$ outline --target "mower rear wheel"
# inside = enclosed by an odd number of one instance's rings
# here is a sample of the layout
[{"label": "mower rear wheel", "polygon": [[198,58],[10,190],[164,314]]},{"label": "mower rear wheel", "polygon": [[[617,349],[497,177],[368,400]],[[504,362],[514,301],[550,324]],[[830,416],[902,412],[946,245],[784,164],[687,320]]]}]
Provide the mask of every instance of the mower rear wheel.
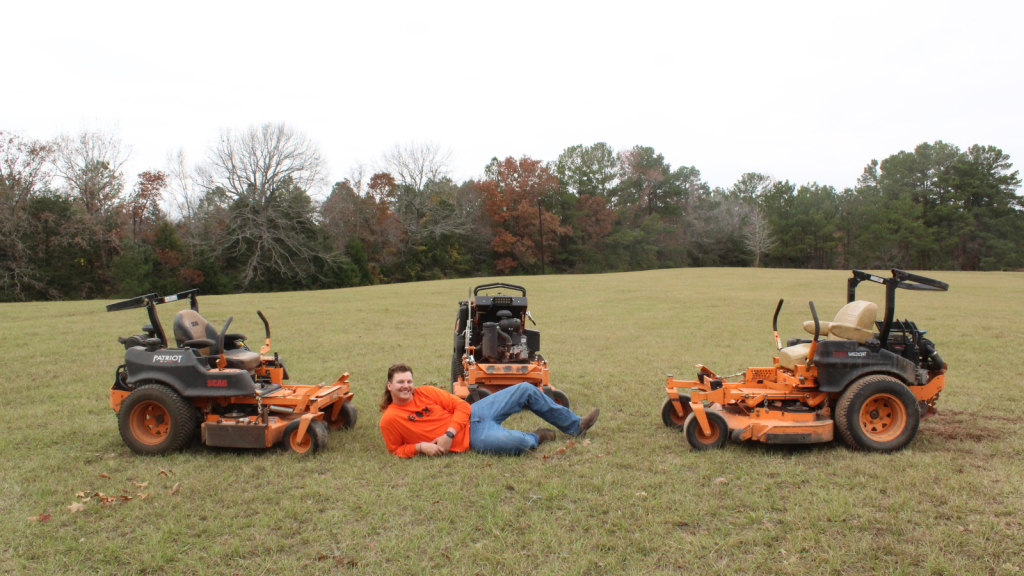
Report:
[{"label": "mower rear wheel", "polygon": [[558,404],[566,408],[570,408],[569,400],[567,395],[559,389],[552,389],[552,399]]},{"label": "mower rear wheel", "polygon": [[118,413],[118,423],[119,431],[125,444],[134,452],[143,455],[155,455],[178,450],[185,446],[193,436],[197,427],[197,413],[193,406],[171,388],[160,384],[145,384],[133,391],[123,402]]},{"label": "mower rear wheel", "polygon": [[915,437],[920,421],[920,411],[913,393],[900,381],[890,376],[875,375],[862,378],[852,384],[844,391],[837,404],[835,421],[838,432],[849,447],[876,452],[890,452],[904,448]]},{"label": "mower rear wheel", "polygon": [[680,416],[676,410],[671,398],[666,398],[661,409],[661,414],[663,422],[665,426],[676,430],[683,430],[686,418],[692,413],[692,409],[689,404],[691,398],[687,395],[680,395],[679,399],[682,404],[683,414]]},{"label": "mower rear wheel", "polygon": [[462,355],[453,353],[451,363],[451,385],[449,391],[454,392],[453,384],[457,382],[459,378],[465,376],[462,360]]},{"label": "mower rear wheel", "polygon": [[301,441],[297,441],[298,431],[301,423],[301,419],[296,419],[289,423],[286,427],[283,434],[283,442],[287,450],[302,455],[310,455],[326,448],[328,436],[327,425],[318,420],[312,420],[309,424],[306,431]]},{"label": "mower rear wheel", "polygon": [[695,414],[691,412],[686,418],[683,426],[686,439],[694,450],[707,450],[721,448],[725,446],[728,436],[728,425],[723,417],[712,411],[705,411],[710,429],[710,434],[705,434]]},{"label": "mower rear wheel", "polygon": [[349,429],[353,428],[356,424],[357,420],[357,410],[352,406],[350,401],[345,401],[341,406],[337,418],[331,420],[331,415],[334,409],[333,405],[326,407],[325,412],[324,421],[330,429],[336,430]]}]

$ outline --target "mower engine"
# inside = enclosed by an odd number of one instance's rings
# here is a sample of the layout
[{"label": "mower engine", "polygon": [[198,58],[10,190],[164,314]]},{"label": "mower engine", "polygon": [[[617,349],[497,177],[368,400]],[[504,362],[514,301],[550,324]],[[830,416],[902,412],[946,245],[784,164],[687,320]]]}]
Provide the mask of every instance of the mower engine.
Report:
[{"label": "mower engine", "polygon": [[482,324],[483,337],[482,342],[482,361],[497,363],[511,363],[528,361],[530,357],[530,348],[528,344],[528,339],[520,319],[512,317],[512,312],[508,310],[501,310],[497,312],[499,322],[486,322]]}]

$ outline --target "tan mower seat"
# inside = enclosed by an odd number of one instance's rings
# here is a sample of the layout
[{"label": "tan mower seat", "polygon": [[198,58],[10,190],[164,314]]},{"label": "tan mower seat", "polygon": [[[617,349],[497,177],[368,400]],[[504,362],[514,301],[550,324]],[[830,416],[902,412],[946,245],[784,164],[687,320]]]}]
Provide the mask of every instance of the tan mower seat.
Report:
[{"label": "tan mower seat", "polygon": [[[820,335],[827,335],[829,340],[855,340],[862,344],[874,336],[875,321],[877,314],[877,305],[867,301],[855,301],[847,304],[839,311],[832,322],[819,322]],[[811,343],[804,343],[782,349],[779,354],[779,365],[785,368],[794,369],[797,364],[806,364]],[[804,322],[804,329],[813,336],[814,330],[814,321]]]}]

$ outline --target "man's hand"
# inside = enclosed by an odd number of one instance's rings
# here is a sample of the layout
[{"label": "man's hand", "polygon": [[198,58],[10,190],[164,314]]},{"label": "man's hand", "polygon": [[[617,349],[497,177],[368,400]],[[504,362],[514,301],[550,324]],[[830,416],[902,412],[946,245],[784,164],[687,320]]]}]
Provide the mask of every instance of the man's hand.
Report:
[{"label": "man's hand", "polygon": [[453,441],[451,437],[450,439],[447,435],[443,434],[434,440],[432,443],[442,449],[443,452],[447,453],[451,446]]},{"label": "man's hand", "polygon": [[445,454],[446,450],[440,447],[433,443],[429,442],[422,442],[417,445],[420,452],[421,453],[428,456],[437,456]]}]

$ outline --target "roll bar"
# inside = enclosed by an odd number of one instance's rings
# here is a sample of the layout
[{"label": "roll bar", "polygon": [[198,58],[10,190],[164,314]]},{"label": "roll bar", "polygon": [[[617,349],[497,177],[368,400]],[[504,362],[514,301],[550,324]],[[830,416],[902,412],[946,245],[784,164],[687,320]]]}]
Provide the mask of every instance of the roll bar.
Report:
[{"label": "roll bar", "polygon": [[500,283],[493,283],[481,285],[474,288],[473,295],[477,295],[480,291],[497,288],[502,288],[519,291],[525,298],[526,292],[525,288],[521,286],[498,282]]},{"label": "roll bar", "polygon": [[892,278],[884,278],[859,270],[854,269],[852,277],[848,279],[847,302],[853,302],[856,298],[856,289],[860,282],[869,281],[884,285],[886,289],[885,316],[879,337],[881,347],[888,350],[888,338],[894,318],[895,294],[897,288],[921,291],[948,291],[949,285],[943,282],[904,271],[900,269],[891,269]]},{"label": "roll bar", "polygon": [[160,297],[155,293],[140,296],[105,306],[108,312],[120,311],[145,307],[151,324],[163,347],[169,346],[166,335],[156,311],[156,305],[177,301],[187,297],[190,302],[190,307],[194,312],[199,312],[197,297],[200,289],[196,288],[175,294]]}]

